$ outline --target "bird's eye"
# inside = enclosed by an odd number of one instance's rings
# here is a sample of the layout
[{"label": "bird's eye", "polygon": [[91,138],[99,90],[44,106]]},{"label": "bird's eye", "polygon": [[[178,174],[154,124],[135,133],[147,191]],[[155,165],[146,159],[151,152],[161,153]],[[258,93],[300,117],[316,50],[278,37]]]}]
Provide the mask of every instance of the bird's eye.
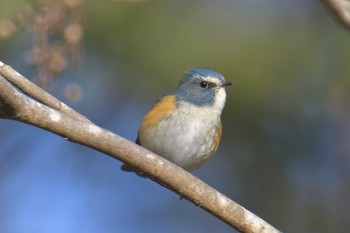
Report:
[{"label": "bird's eye", "polygon": [[208,83],[204,81],[203,80],[200,84],[201,87],[203,88],[207,88],[208,87]]}]

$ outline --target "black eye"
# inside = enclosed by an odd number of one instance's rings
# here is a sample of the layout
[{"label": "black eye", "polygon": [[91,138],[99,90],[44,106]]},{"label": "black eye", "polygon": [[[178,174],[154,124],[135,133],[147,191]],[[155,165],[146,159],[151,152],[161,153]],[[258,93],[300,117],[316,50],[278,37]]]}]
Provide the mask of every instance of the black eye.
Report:
[{"label": "black eye", "polygon": [[203,88],[207,88],[208,87],[208,83],[204,81],[203,80],[200,84],[201,87]]}]

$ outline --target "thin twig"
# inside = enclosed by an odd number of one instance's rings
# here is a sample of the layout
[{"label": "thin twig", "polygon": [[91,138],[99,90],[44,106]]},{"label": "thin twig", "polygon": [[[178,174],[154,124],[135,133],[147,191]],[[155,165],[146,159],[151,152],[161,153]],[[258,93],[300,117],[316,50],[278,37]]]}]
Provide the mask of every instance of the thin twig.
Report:
[{"label": "thin twig", "polygon": [[66,114],[82,121],[91,122],[86,117],[80,114],[68,106],[39,87],[25,78],[11,67],[0,62],[0,75],[1,75],[27,95],[40,102],[58,111]]},{"label": "thin twig", "polygon": [[335,17],[342,25],[348,29],[350,29],[350,2],[347,0],[321,0],[326,7],[326,8],[330,10],[331,12]]}]

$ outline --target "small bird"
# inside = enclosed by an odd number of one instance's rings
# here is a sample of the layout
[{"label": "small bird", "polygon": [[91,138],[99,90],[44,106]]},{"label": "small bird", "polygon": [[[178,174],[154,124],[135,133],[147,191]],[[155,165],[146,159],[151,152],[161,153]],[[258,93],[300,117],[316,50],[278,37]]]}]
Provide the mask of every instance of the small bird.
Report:
[{"label": "small bird", "polygon": [[[233,83],[225,80],[221,74],[212,69],[203,67],[193,69],[185,73],[178,86],[175,90],[162,97],[145,116],[140,126],[136,143],[163,157],[188,171],[192,171],[198,168],[208,161],[215,153],[218,148],[222,133],[221,114],[225,104],[226,98],[226,94],[225,87],[232,85]],[[135,168],[127,164],[123,164],[121,170],[135,172],[142,176]]]}]

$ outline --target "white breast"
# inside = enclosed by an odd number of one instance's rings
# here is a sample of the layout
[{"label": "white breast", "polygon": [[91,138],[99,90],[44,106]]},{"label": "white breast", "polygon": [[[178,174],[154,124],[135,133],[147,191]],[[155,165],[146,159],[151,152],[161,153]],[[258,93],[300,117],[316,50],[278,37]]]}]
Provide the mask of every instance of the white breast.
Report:
[{"label": "white breast", "polygon": [[221,100],[226,97],[224,89],[222,93],[219,90],[221,97],[211,107],[206,106],[202,107],[184,102],[180,102],[178,106],[170,116],[162,120],[156,128],[150,128],[139,134],[139,137],[141,145],[150,150],[164,157],[187,170],[193,170],[197,168],[207,161],[211,156],[212,151],[215,146],[216,133],[221,124],[220,115],[225,101]]}]

